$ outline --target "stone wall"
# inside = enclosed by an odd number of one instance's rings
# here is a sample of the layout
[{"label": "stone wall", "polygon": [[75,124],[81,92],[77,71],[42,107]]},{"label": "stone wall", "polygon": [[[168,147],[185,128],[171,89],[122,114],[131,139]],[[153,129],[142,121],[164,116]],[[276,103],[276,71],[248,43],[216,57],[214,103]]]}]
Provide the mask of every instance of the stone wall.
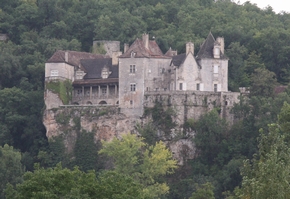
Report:
[{"label": "stone wall", "polygon": [[[68,79],[72,81],[74,81],[74,67],[68,64],[64,63],[46,63],[45,66],[45,77],[46,81],[49,80],[61,79],[62,80]],[[51,73],[52,70],[59,72],[57,76],[52,76]]]},{"label": "stone wall", "polygon": [[222,92],[188,91],[178,91],[162,92],[145,92],[144,107],[150,108],[154,107],[156,101],[162,102],[163,106],[168,106],[173,107],[177,115],[176,122],[181,125],[185,122],[190,118],[198,120],[200,116],[216,108],[220,113],[221,117],[227,120],[230,124],[233,123],[233,116],[230,111],[234,104],[239,102],[240,93],[234,92]]},{"label": "stone wall", "polygon": [[103,40],[99,41],[94,41],[93,44],[93,51],[94,53],[103,54],[103,52],[99,52],[101,47],[104,52],[105,50],[106,55],[110,55],[108,56],[113,57],[114,52],[119,52],[120,50],[120,41],[112,41]]}]

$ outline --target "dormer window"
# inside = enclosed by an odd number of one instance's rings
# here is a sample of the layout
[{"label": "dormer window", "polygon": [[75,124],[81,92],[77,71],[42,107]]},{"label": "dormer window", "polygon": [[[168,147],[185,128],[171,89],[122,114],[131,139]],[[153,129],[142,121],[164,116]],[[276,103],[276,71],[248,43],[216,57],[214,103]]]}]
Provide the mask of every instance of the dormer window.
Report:
[{"label": "dormer window", "polygon": [[103,68],[102,73],[101,75],[103,79],[109,78],[108,77],[110,73],[110,70],[109,72],[108,68]]},{"label": "dormer window", "polygon": [[214,53],[213,51],[214,57],[215,58],[220,58],[220,48],[217,46],[214,47]]},{"label": "dormer window", "polygon": [[131,54],[131,58],[134,58],[136,54],[136,53],[132,51]]},{"label": "dormer window", "polygon": [[84,75],[85,75],[84,72],[79,70],[80,71],[76,71],[76,79],[83,79]]}]

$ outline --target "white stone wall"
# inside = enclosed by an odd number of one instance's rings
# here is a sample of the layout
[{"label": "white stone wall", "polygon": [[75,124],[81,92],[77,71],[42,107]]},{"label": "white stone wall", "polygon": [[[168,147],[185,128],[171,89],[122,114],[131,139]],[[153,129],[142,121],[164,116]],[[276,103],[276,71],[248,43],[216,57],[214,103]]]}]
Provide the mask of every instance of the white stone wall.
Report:
[{"label": "white stone wall", "polygon": [[150,58],[152,59],[148,59],[148,63],[145,67],[144,74],[145,79],[144,80],[144,88],[145,90],[154,91],[158,90],[160,91],[169,90],[170,86],[170,76],[168,73],[168,71],[170,67],[170,63],[171,59],[164,59]]},{"label": "white stone wall", "polygon": [[[214,91],[214,84],[218,84],[218,92],[227,92],[228,90],[228,60],[216,59],[203,59],[200,61],[201,69],[201,74],[202,82],[204,86],[204,91]],[[218,73],[214,73],[214,66],[217,65],[218,67]]]},{"label": "white stone wall", "polygon": [[[46,63],[45,66],[45,78],[46,80],[51,79],[49,80],[56,79],[68,79],[72,81],[74,81],[74,67],[68,64],[64,63]],[[54,71],[58,71],[58,75],[56,76],[51,76],[51,71]]]},{"label": "white stone wall", "polygon": [[194,91],[174,91],[169,92],[146,92],[144,100],[144,107],[150,108],[154,107],[156,100],[161,101],[164,106],[168,106],[172,107],[175,111],[177,115],[176,116],[176,122],[181,125],[188,119],[191,118],[195,120],[198,120],[200,116],[215,108],[220,108],[220,116],[225,119],[230,123],[233,123],[233,116],[230,112],[231,108],[233,107],[235,103],[238,103],[239,99],[240,93],[236,92],[216,92]]},{"label": "white stone wall", "polygon": [[[148,59],[146,58],[120,58],[119,61],[119,106],[124,113],[128,115],[136,115],[141,116],[143,112],[143,107],[144,85],[144,70],[146,65],[148,65]],[[135,65],[135,73],[130,73],[130,65]],[[131,84],[135,84],[136,85],[136,89],[135,91],[131,91]]]},{"label": "white stone wall", "polygon": [[197,83],[201,83],[198,79],[200,72],[200,71],[198,68],[197,61],[196,63],[195,59],[191,53],[189,53],[186,58],[183,64],[181,64],[179,68],[176,69],[176,78],[175,82],[176,84],[175,86],[176,90],[180,90],[180,83],[184,84],[183,85],[182,87],[183,89],[181,90],[196,90],[196,85]]}]

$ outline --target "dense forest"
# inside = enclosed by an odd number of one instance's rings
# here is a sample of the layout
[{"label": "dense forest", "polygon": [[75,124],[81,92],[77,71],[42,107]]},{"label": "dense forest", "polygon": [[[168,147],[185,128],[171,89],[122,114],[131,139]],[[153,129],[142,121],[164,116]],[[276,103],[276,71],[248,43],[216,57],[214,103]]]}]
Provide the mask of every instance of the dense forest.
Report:
[{"label": "dense forest", "polygon": [[[184,198],[289,198],[290,163],[289,134],[290,91],[286,88],[290,80],[290,14],[286,13],[277,14],[269,7],[262,9],[248,2],[241,5],[229,0],[48,0],[0,0],[0,34],[6,34],[9,39],[0,43],[0,198],[5,198],[3,190],[7,187],[6,198],[157,198],[179,199]],[[124,161],[119,161],[106,148],[102,148],[103,153],[88,153],[88,149],[95,151],[110,144],[104,143],[97,146],[88,144],[86,152],[90,157],[97,157],[94,161],[86,162],[81,159],[80,151],[76,151],[74,161],[69,161],[64,153],[55,153],[64,150],[58,142],[49,142],[45,135],[45,129],[42,123],[44,78],[44,62],[58,49],[91,52],[93,40],[118,40],[122,43],[131,43],[145,32],[154,37],[164,53],[171,47],[181,53],[185,50],[185,42],[194,41],[196,52],[210,31],[216,36],[224,36],[226,53],[229,58],[229,90],[237,92],[239,87],[249,87],[251,92],[248,97],[244,98],[232,109],[237,121],[232,127],[220,118],[217,111],[213,111],[203,116],[197,121],[189,120],[184,125],[184,129],[189,128],[194,129],[196,133],[194,140],[198,155],[194,160],[188,161],[181,167],[177,168],[167,152],[152,136],[154,128],[148,127],[140,130],[144,140],[134,137],[128,137],[132,143],[138,145],[127,163],[132,163],[132,167],[126,165],[129,171],[124,171]],[[155,152],[164,155],[164,167],[157,169],[151,159]],[[115,171],[103,172],[103,161],[107,158],[115,159]],[[47,190],[33,196],[27,195],[29,189],[40,190],[53,184],[63,191]],[[150,144],[142,156],[139,150],[146,142]],[[269,175],[273,181],[267,183]],[[58,179],[64,179],[66,183],[61,183]],[[42,184],[44,176],[48,180]],[[82,140],[93,140],[89,137]],[[95,175],[99,175],[97,183]],[[284,89],[277,90],[277,86]]]}]

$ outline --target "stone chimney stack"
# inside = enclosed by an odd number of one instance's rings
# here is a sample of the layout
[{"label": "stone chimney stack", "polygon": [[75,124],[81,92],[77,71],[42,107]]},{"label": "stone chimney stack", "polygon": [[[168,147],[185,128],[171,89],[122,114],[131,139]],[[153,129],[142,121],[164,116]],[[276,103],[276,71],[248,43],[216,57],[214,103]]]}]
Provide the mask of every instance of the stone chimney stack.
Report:
[{"label": "stone chimney stack", "polygon": [[224,38],[223,37],[219,37],[215,40],[219,43],[220,43],[220,49],[222,53],[223,55],[224,53],[224,49],[225,45],[224,42]]},{"label": "stone chimney stack", "polygon": [[145,48],[149,49],[149,35],[147,34],[143,34],[142,36],[142,40],[144,44]]},{"label": "stone chimney stack", "polygon": [[186,55],[190,53],[192,53],[194,56],[194,44],[192,42],[188,42],[187,44],[186,42]]},{"label": "stone chimney stack", "polygon": [[124,44],[124,53],[126,53],[127,52],[129,48],[129,44],[125,43]]},{"label": "stone chimney stack", "polygon": [[112,65],[118,65],[119,61],[119,56],[122,55],[122,52],[112,52]]},{"label": "stone chimney stack", "polygon": [[69,52],[65,51],[65,62],[68,62],[68,53]]}]

